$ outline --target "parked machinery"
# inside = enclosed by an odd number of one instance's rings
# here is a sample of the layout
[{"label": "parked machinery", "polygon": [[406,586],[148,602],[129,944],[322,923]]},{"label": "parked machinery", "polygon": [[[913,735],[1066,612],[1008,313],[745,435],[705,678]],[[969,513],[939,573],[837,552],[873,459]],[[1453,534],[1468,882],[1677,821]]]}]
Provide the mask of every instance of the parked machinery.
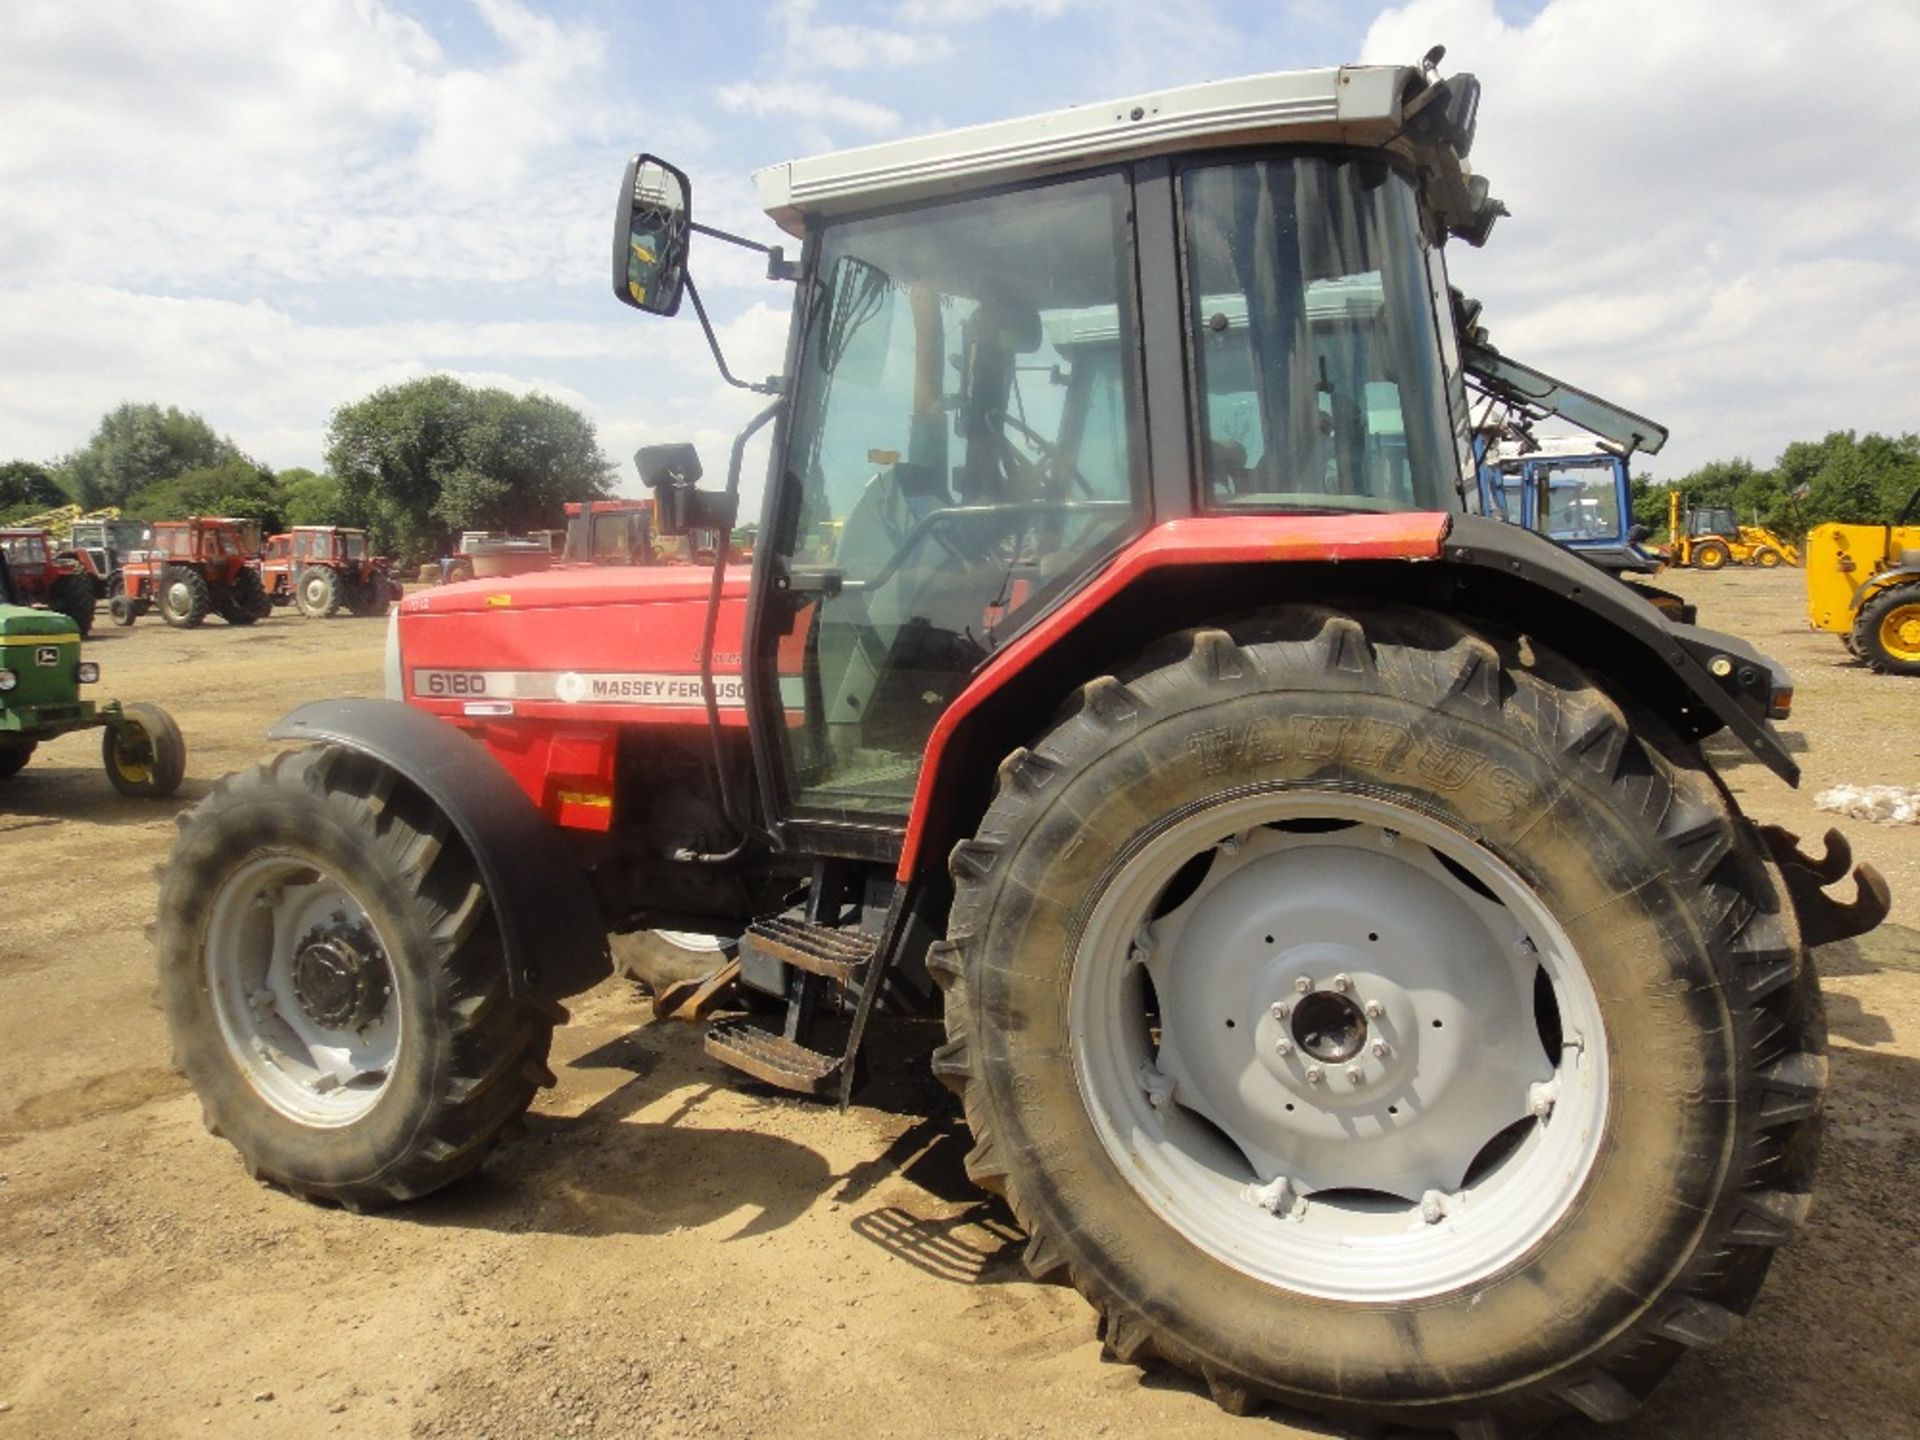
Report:
[{"label": "parked machinery", "polygon": [[359,616],[380,615],[404,594],[402,586],[391,577],[388,558],[372,555],[368,533],[362,529],[332,526],[299,526],[268,538],[259,573],[268,600],[275,606],[295,605],[304,616],[326,619],[344,609]]},{"label": "parked machinery", "polygon": [[272,612],[257,566],[259,522],[231,517],[198,517],[186,520],[152,522],[147,550],[126,561],[109,581],[110,613],[115,625],[129,626],[153,607],[170,626],[189,628],[200,626],[209,614],[217,614],[231,625],[248,626]]},{"label": "parked machinery", "polygon": [[[156,937],[162,998],[180,1064],[252,1174],[357,1210],[422,1196],[474,1170],[543,1086],[560,1002],[608,974],[607,934],[664,929],[738,939],[738,975],[785,1019],[726,1018],[707,1033],[709,1053],[765,1084],[847,1099],[875,1016],[927,1008],[945,1015],[934,1071],[963,1097],[973,1180],[1007,1198],[1034,1275],[1066,1277],[1096,1307],[1109,1354],[1192,1370],[1236,1413],[1271,1399],[1354,1426],[1523,1434],[1568,1413],[1623,1419],[1681,1354],[1730,1334],[1808,1209],[1826,1060],[1810,943],[1872,928],[1889,898],[1870,870],[1845,906],[1823,891],[1849,868],[1837,835],[1821,860],[1746,820],[1699,745],[1715,733],[1790,784],[1799,772],[1770,723],[1788,713],[1789,678],[1743,641],[1672,621],[1545,537],[1472,513],[1470,430],[1441,246],[1484,241],[1502,208],[1466,164],[1480,87],[1421,68],[1358,67],[1200,85],[782,165],[758,176],[768,214],[804,245],[797,263],[768,246],[769,277],[799,282],[787,365],[711,490],[691,445],[650,446],[637,457],[661,534],[733,530],[747,442],[771,424],[774,449],[750,580],[739,566],[570,568],[411,594],[389,619],[389,696],[306,706],[271,732],[305,745],[219,784],[183,827],[161,881]],[[693,210],[684,173],[640,155],[620,187],[612,282],[623,302],[668,315],[688,296]]]},{"label": "parked machinery", "polygon": [[125,795],[162,799],[176,791],[185,771],[186,745],[174,720],[157,705],[108,702],[101,706],[81,698],[81,688],[99,682],[100,666],[81,657],[81,632],[66,615],[23,606],[6,550],[0,547],[0,783],[12,779],[28,764],[40,744],[78,730],[99,729],[102,733],[102,762],[110,783]]},{"label": "parked machinery", "polygon": [[41,528],[0,528],[0,552],[6,555],[20,604],[44,606],[69,618],[83,638],[90,634],[97,605],[97,576],[88,553],[57,545],[51,533]]},{"label": "parked machinery", "polygon": [[1920,675],[1920,524],[1913,523],[1920,495],[1917,488],[1892,524],[1822,524],[1807,535],[1806,554],[1807,609],[1811,626],[1839,634],[1850,650],[1876,671],[1901,675]]},{"label": "parked machinery", "polygon": [[1733,563],[1748,564],[1763,568],[1800,564],[1799,549],[1768,527],[1740,525],[1731,506],[1684,507],[1683,497],[1677,489],[1669,489],[1669,556],[1673,565],[1714,571]]}]

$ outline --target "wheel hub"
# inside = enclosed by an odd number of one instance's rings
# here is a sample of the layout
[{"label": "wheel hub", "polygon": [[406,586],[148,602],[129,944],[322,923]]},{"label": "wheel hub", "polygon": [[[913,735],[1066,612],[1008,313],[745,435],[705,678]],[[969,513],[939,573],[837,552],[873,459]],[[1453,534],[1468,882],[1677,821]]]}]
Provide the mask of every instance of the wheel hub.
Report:
[{"label": "wheel hub", "polygon": [[362,927],[340,927],[310,932],[297,947],[291,963],[291,985],[301,1009],[315,1023],[329,1030],[360,1031],[381,1016],[389,999],[388,965],[372,935]]}]

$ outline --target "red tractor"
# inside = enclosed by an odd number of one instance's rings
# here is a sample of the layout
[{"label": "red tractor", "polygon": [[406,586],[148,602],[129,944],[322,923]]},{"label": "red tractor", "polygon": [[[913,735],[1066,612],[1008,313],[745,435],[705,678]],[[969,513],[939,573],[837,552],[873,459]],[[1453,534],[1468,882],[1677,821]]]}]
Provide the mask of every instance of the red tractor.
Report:
[{"label": "red tractor", "polygon": [[249,626],[272,612],[255,563],[259,540],[258,522],[227,517],[198,517],[186,520],[153,522],[148,549],[131,556],[109,580],[110,615],[116,625],[129,626],[154,607],[169,625],[185,628],[199,627],[210,614],[217,614],[231,625]]},{"label": "red tractor", "polygon": [[72,618],[83,638],[90,635],[96,611],[99,581],[93,562],[84,550],[59,549],[50,534],[43,529],[0,528],[0,550],[6,557],[21,604],[43,606]]},{"label": "red tractor", "polygon": [[[787,373],[734,445],[724,488],[707,491],[691,445],[640,451],[658,534],[732,531],[746,444],[771,423],[772,459],[752,566],[562,568],[409,595],[389,619],[388,699],[314,703],[270,732],[302,746],[222,782],[187,818],[160,883],[156,958],[177,1061],[251,1174],[355,1211],[413,1200],[474,1171],[552,1076],[547,1057],[565,1000],[609,975],[609,934],[714,935],[710,963],[784,1018],[724,1017],[705,1045],[757,1083],[848,1100],[870,1028],[902,1013],[945,1016],[931,1069],[963,1098],[973,1180],[1007,1199],[1034,1276],[1064,1276],[1095,1306],[1110,1356],[1191,1370],[1235,1413],[1270,1400],[1356,1426],[1523,1435],[1568,1413],[1620,1420],[1683,1353],[1730,1335],[1807,1213],[1827,1064],[1811,944],[1877,925],[1890,897],[1865,866],[1849,904],[1825,893],[1851,864],[1837,835],[1821,859],[1746,819],[1700,748],[1707,736],[1792,785],[1786,673],[1741,640],[1679,623],[1541,535],[1480,515],[1444,243],[1482,244],[1501,208],[1467,166],[1479,86],[1424,65],[1253,76],[778,166],[758,176],[769,215],[803,244],[798,263],[768,246],[770,278],[798,282]],[[690,294],[691,211],[687,177],[646,155],[625,174],[614,236],[615,294],[659,314]]]},{"label": "red tractor", "polygon": [[371,555],[367,531],[340,527],[296,526],[290,532],[269,537],[261,566],[261,577],[267,596],[273,605],[295,604],[303,615],[315,618],[329,617],[343,609],[360,616],[379,615],[403,594],[402,586],[391,578],[388,559]]},{"label": "red tractor", "polygon": [[669,565],[711,562],[716,538],[710,529],[679,536],[658,533],[654,520],[655,502],[651,499],[617,498],[566,503],[567,524],[562,561],[567,564],[621,565]]}]

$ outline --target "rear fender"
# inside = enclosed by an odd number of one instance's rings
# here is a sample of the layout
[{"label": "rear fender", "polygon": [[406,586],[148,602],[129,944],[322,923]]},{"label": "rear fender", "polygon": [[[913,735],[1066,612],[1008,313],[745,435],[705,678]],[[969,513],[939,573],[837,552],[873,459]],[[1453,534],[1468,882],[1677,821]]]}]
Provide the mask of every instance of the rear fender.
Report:
[{"label": "rear fender", "polygon": [[399,702],[345,698],[310,703],[284,718],[269,731],[269,738],[337,745],[370,756],[415,785],[442,810],[474,858],[500,927],[510,983],[516,993],[537,992],[556,999],[581,992],[612,973],[604,929],[588,878],[571,859],[562,837],[485,747],[444,722]]}]

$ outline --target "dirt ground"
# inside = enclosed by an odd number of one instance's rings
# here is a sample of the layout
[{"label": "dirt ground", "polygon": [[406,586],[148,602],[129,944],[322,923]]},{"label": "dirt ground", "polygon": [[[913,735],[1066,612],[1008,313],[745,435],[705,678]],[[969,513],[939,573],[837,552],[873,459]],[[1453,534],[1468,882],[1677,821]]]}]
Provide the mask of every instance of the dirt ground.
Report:
[{"label": "dirt ground", "polygon": [[[175,811],[266,750],[265,725],[305,698],[378,692],[381,625],[279,616],[252,630],[103,629],[88,652],[105,667],[104,694],[160,700],[178,715],[193,751],[179,805],[122,800],[106,786],[91,736],[55,742],[0,797],[0,1437],[53,1436],[1131,1435],[1325,1436],[1274,1417],[1229,1418],[1188,1381],[1101,1362],[1091,1313],[1071,1290],[1028,1282],[1006,1214],[966,1185],[957,1108],[926,1073],[927,1027],[889,1035],[876,1082],[850,1115],[735,1082],[684,1024],[652,1023],[647,1003],[614,982],[580,999],[555,1044],[559,1088],[542,1096],[527,1136],[454,1191],[373,1219],[318,1209],[247,1181],[230,1148],[206,1135],[187,1087],[169,1071],[144,932]],[[1896,925],[1821,954],[1834,1040],[1826,1163],[1811,1223],[1737,1339],[1682,1366],[1638,1423],[1611,1433],[1715,1439],[1920,1436],[1920,830],[1845,822],[1859,856],[1880,866],[1897,890]],[[1743,633],[1797,672],[1794,744],[1808,777],[1798,794],[1723,746],[1714,751],[1752,815],[1816,835],[1826,826],[1810,797],[1838,781],[1920,781],[1920,682],[1875,677],[1849,663],[1837,640],[1802,629],[1797,572],[1680,576],[1707,622]]]}]

